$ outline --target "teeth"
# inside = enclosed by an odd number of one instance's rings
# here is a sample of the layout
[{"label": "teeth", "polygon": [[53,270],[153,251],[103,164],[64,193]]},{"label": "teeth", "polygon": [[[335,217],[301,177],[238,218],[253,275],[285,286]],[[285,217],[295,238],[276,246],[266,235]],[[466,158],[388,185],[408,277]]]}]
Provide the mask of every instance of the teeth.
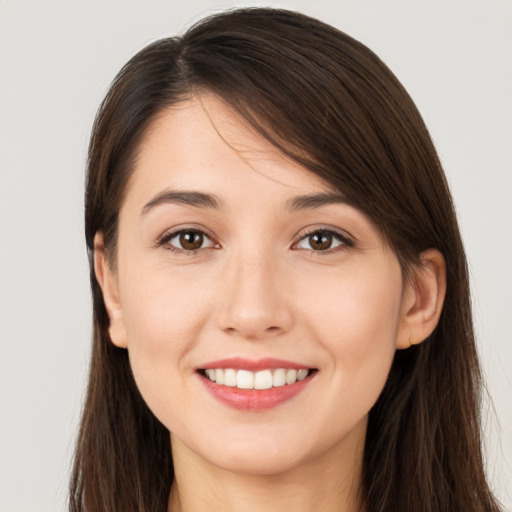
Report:
[{"label": "teeth", "polygon": [[291,369],[287,371],[286,376],[286,382],[287,384],[291,384],[295,382],[297,379],[297,372],[295,369]]},{"label": "teeth", "polygon": [[297,379],[298,381],[302,380],[307,377],[308,374],[308,370],[304,369],[302,369],[297,372]]},{"label": "teeth", "polygon": [[277,369],[274,371],[273,378],[273,386],[276,387],[284,386],[286,383],[286,370],[284,369]]},{"label": "teeth", "polygon": [[239,370],[237,374],[237,387],[241,389],[254,389],[254,373],[249,371],[243,370]]},{"label": "teeth", "polygon": [[234,387],[237,385],[237,372],[233,369],[226,369],[224,375],[224,384],[225,386]]},{"label": "teeth", "polygon": [[273,382],[272,374],[270,370],[262,370],[264,371],[259,371],[255,373],[254,378],[254,389],[271,389]]},{"label": "teeth", "polygon": [[293,384],[306,378],[309,374],[309,369],[299,369],[301,370],[279,368],[274,370],[267,369],[256,372],[252,372],[247,370],[225,369],[209,369],[205,370],[205,375],[209,380],[218,384],[241,389],[254,389],[261,390]]}]

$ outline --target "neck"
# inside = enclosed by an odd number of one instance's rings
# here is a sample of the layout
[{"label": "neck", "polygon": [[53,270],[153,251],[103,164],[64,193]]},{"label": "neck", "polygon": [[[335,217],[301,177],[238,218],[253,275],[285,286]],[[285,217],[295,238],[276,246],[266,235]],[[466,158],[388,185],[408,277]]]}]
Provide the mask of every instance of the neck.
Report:
[{"label": "neck", "polygon": [[293,468],[278,474],[266,475],[236,473],[209,463],[194,453],[176,439],[172,440],[175,477],[169,500],[168,512],[198,512],[206,510],[222,510],[226,512],[290,512],[318,512],[363,512],[363,507],[359,491],[362,480],[362,464],[365,427],[359,432],[353,432],[354,436],[341,442],[339,446],[333,447],[327,452],[308,460]]}]

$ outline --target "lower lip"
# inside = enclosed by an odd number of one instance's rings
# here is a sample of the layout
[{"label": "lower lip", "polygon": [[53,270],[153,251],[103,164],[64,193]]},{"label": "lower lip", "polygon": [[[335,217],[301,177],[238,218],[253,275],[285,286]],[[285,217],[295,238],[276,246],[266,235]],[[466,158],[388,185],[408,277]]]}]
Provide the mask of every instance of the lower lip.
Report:
[{"label": "lower lip", "polygon": [[216,384],[200,374],[201,380],[206,388],[215,398],[233,408],[245,411],[260,411],[273,408],[291,399],[301,393],[310,382],[314,374],[310,375],[303,380],[288,385],[262,390],[257,390],[253,389],[247,390]]}]

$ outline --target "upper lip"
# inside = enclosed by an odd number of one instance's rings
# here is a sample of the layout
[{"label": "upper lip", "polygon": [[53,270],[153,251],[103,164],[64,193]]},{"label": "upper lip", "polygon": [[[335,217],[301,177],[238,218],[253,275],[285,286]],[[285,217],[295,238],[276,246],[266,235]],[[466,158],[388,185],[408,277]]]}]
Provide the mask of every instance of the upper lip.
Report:
[{"label": "upper lip", "polygon": [[257,371],[267,369],[275,369],[279,368],[292,369],[308,369],[312,368],[308,365],[292,361],[266,357],[267,358],[251,359],[240,357],[232,357],[209,362],[197,368],[202,370],[209,369],[224,369],[228,368],[237,369],[241,369],[251,371]]}]

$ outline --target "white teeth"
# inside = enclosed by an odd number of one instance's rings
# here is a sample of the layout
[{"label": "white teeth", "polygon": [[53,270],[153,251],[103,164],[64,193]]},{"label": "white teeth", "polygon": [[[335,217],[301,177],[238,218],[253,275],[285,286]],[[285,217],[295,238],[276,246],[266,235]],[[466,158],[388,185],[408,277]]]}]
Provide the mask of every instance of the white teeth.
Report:
[{"label": "white teeth", "polygon": [[275,370],[273,376],[273,386],[276,387],[280,387],[285,385],[286,383],[286,370],[281,368]]},{"label": "white teeth", "polygon": [[224,384],[225,386],[234,387],[237,385],[237,372],[233,369],[226,369],[224,375]]},{"label": "white teeth", "polygon": [[299,369],[297,373],[297,380],[300,381],[307,377],[308,373],[308,370],[304,369]]},{"label": "white teeth", "polygon": [[254,389],[254,373],[250,371],[244,370],[239,370],[237,374],[237,387],[241,389]]},{"label": "white teeth", "polygon": [[269,389],[273,387],[279,387],[292,384],[298,381],[304,380],[310,373],[308,369],[299,369],[301,370],[279,368],[274,370],[267,369],[256,372],[252,372],[247,370],[238,370],[230,368],[231,369],[205,369],[205,375],[209,380],[218,384],[231,387],[236,387],[240,389],[255,389],[260,390]]},{"label": "white teeth", "polygon": [[294,369],[289,369],[286,374],[286,382],[287,384],[291,384],[295,382],[297,379],[297,371]]},{"label": "white teeth", "polygon": [[273,382],[272,374],[270,370],[262,370],[264,371],[259,371],[255,373],[254,380],[254,389],[270,389],[272,386],[272,380]]}]

